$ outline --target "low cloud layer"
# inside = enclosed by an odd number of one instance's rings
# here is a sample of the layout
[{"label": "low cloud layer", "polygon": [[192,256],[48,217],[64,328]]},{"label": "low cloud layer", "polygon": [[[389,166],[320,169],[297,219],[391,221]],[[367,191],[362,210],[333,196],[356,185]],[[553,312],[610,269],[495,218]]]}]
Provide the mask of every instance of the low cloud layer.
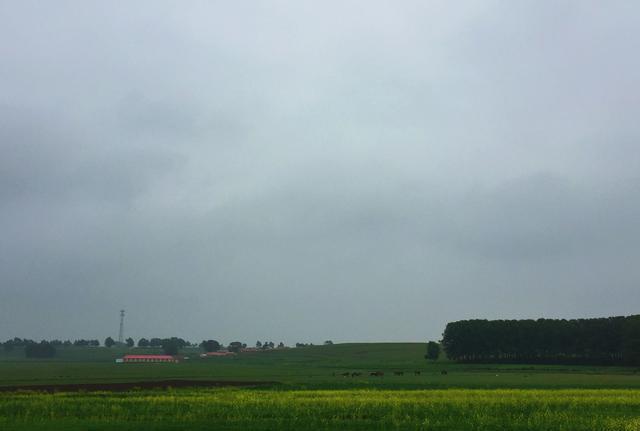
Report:
[{"label": "low cloud layer", "polygon": [[438,339],[446,322],[463,318],[578,317],[637,314],[640,247],[640,183],[638,57],[640,8],[631,2],[493,2],[406,2],[401,5],[382,2],[251,2],[247,4],[143,2],[121,6],[81,2],[0,2],[0,337],[67,338],[115,336],[120,308],[127,309],[126,333],[132,336],[163,336],[296,342]]}]

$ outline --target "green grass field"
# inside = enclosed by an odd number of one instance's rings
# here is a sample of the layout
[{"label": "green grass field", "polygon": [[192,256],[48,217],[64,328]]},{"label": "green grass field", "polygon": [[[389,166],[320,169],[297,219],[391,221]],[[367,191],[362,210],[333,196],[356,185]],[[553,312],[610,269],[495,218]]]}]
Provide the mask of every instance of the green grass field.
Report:
[{"label": "green grass field", "polygon": [[[114,359],[130,351],[101,348],[96,349],[78,348],[61,349],[58,357],[53,360],[26,360],[18,352],[0,355],[0,386],[39,384],[140,381],[166,379],[277,381],[288,388],[326,388],[330,389],[379,387],[412,389],[431,388],[640,388],[640,373],[638,369],[629,368],[569,366],[480,365],[458,364],[446,361],[428,362],[423,358],[425,347],[423,343],[364,343],[360,344],[343,344],[240,354],[236,357],[204,359],[197,358],[200,351],[186,352],[192,359],[176,364],[115,364]],[[346,378],[337,375],[347,371],[358,371],[363,373],[362,377]],[[381,370],[386,373],[383,378],[368,377],[368,371]],[[394,376],[392,371],[405,371],[405,376]],[[412,373],[417,370],[422,373],[419,377]],[[446,370],[448,374],[442,375],[441,370]]]},{"label": "green grass field", "polygon": [[[177,364],[117,364],[113,361],[126,350],[63,348],[54,360],[27,360],[18,352],[0,353],[0,386],[48,384],[127,382],[179,379],[197,380],[274,381],[278,383],[265,388],[179,389],[118,392],[44,393],[22,392],[0,392],[0,430],[77,430],[288,429],[397,429],[454,430],[461,429],[576,430],[640,430],[640,374],[638,369],[618,367],[594,367],[456,364],[443,359],[434,363],[424,360],[425,343],[374,343],[370,344],[344,344],[241,354],[231,358],[198,359],[198,350],[182,352],[193,358]],[[338,374],[349,371],[364,373],[358,377],[342,377]],[[370,377],[368,371],[383,370],[385,377]],[[405,371],[403,376],[394,376],[393,371]]]}]

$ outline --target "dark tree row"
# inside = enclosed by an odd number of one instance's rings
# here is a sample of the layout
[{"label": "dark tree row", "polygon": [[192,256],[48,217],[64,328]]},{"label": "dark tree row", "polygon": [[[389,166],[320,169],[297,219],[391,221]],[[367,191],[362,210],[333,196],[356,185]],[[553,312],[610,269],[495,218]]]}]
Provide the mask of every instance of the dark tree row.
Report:
[{"label": "dark tree row", "polygon": [[[263,342],[257,341],[256,344],[256,348],[258,349],[267,350],[274,349],[276,348],[276,344],[272,341],[267,341]],[[284,343],[280,342],[277,346],[278,350],[286,347]]]},{"label": "dark tree row", "polygon": [[[100,346],[100,342],[94,339],[88,340],[81,339],[73,341],[45,340],[39,343],[30,339],[24,339],[16,337],[0,344],[8,353],[16,348],[24,349],[30,345],[43,344],[51,345],[53,347],[67,347],[71,346],[82,347],[96,347]],[[198,345],[190,342],[178,337],[164,338],[153,337],[149,339],[145,338],[141,338],[137,341],[137,347],[161,349],[168,354],[176,354],[182,349],[186,347],[196,347]],[[206,352],[211,352],[220,350],[226,348],[221,343],[215,340],[204,340],[199,345]],[[226,349],[234,352],[238,352],[242,349],[248,346],[244,343],[235,341],[230,343]],[[263,349],[272,349],[276,348],[275,342],[257,342],[256,346]],[[107,337],[104,341],[103,345],[108,348],[119,345],[112,337]],[[127,338],[124,345],[132,349],[136,344],[134,338]],[[284,343],[280,342],[277,348],[285,348]]]},{"label": "dark tree row", "polygon": [[49,342],[43,341],[39,343],[33,343],[25,345],[25,356],[28,358],[53,358],[56,354],[56,349],[54,345]]},{"label": "dark tree row", "polygon": [[64,346],[73,344],[69,341],[64,342],[57,340],[36,342],[33,340],[15,337],[2,343],[4,351],[10,352],[17,348],[23,348],[26,358],[53,358],[56,354],[56,346]]},{"label": "dark tree row", "polygon": [[448,357],[453,360],[472,362],[571,364],[594,364],[611,365],[615,364],[640,365],[640,315],[633,316],[585,319],[491,320],[466,320],[448,323],[443,335],[442,344]]},{"label": "dark tree row", "polygon": [[[140,338],[137,343],[138,347],[161,347],[166,344],[169,339],[173,344],[177,344],[180,348],[188,346],[194,346],[196,345],[178,337],[164,338],[155,337],[150,339],[144,338]],[[131,348],[134,344],[133,339],[131,339]],[[129,339],[128,339],[126,344],[129,344]]]},{"label": "dark tree row", "polygon": [[[82,339],[73,341],[67,340],[63,341],[55,339],[48,341],[44,340],[40,343],[45,342],[55,347],[84,346],[88,346],[95,347],[100,346],[100,342],[97,340],[86,340]],[[3,343],[1,343],[5,351],[11,351],[17,348],[23,348],[30,345],[35,344],[39,344],[35,341],[30,339],[24,339],[16,337],[8,340]]]}]

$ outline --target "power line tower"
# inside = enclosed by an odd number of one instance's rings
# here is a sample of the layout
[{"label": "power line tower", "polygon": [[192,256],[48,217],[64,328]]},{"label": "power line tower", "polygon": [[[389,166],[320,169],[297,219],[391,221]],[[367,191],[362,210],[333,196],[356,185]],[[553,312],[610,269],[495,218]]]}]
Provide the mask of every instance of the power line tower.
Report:
[{"label": "power line tower", "polygon": [[125,310],[120,310],[120,325],[119,330],[118,343],[123,344],[124,342],[124,322]]}]

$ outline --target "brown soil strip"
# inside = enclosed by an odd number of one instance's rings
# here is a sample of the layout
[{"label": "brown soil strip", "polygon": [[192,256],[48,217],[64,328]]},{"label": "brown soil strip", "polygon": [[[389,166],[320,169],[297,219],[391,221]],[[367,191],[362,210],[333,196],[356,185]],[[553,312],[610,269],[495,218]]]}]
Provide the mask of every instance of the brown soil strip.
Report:
[{"label": "brown soil strip", "polygon": [[45,392],[67,392],[90,391],[126,391],[144,389],[159,389],[193,387],[226,387],[230,386],[241,387],[249,387],[273,385],[279,383],[271,381],[215,381],[193,380],[163,380],[159,381],[124,382],[112,383],[93,383],[71,384],[28,385],[4,386],[0,386],[0,392],[30,391]]}]

